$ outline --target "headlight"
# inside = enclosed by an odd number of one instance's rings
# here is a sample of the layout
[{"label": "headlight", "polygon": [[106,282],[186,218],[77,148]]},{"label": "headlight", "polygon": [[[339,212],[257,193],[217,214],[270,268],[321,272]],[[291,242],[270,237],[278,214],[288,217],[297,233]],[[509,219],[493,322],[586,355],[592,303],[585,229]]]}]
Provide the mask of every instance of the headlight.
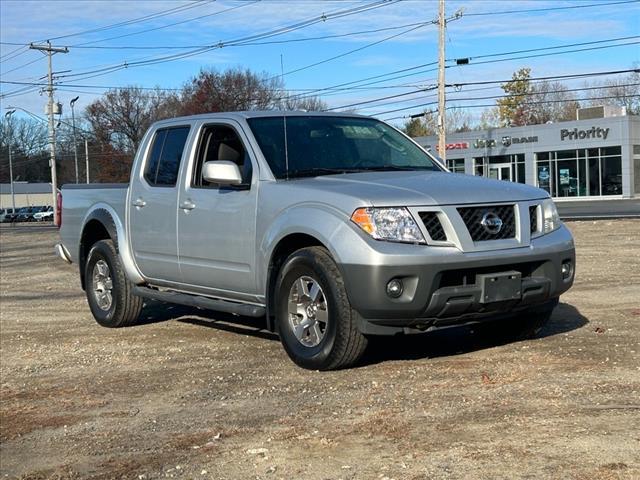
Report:
[{"label": "headlight", "polygon": [[426,243],[424,237],[412,216],[406,208],[371,208],[359,208],[352,214],[351,219],[356,224],[375,239],[391,241],[417,243]]},{"label": "headlight", "polygon": [[560,220],[558,212],[553,200],[549,198],[543,201],[542,205],[543,229],[543,234],[549,233],[555,230],[560,227]]}]

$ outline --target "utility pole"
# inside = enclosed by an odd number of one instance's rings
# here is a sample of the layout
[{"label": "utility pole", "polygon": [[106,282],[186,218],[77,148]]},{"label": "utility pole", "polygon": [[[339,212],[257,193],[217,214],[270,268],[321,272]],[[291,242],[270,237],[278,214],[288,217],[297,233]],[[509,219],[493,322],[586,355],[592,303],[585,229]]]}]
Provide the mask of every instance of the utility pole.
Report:
[{"label": "utility pole", "polygon": [[55,157],[56,144],[54,118],[54,102],[53,95],[54,91],[53,82],[52,57],[54,53],[68,53],[68,48],[52,47],[50,41],[47,41],[46,45],[40,45],[30,44],[29,48],[41,51],[48,56],[48,85],[46,89],[48,96],[49,133],[50,153],[51,180],[52,190],[52,206],[54,213],[54,221],[58,221],[59,215],[57,201],[57,181]]},{"label": "utility pole", "polygon": [[439,30],[439,52],[438,75],[438,116],[437,120],[438,134],[438,154],[446,164],[446,140],[445,89],[445,32],[446,28],[445,7],[445,0],[439,0],[439,14],[438,18]]},{"label": "utility pole", "polygon": [[10,187],[12,203],[12,213],[15,214],[16,207],[15,206],[15,197],[13,177],[12,166],[12,153],[11,144],[13,135],[13,131],[11,123],[11,117],[15,112],[15,108],[6,112],[5,116],[7,120],[7,127],[9,132],[8,137],[8,145],[9,163],[10,183]]},{"label": "utility pole", "polygon": [[89,154],[88,143],[88,139],[85,138],[85,159],[86,167],[85,165],[86,171],[86,183],[88,184],[90,183],[89,174]]},{"label": "utility pole", "polygon": [[76,132],[75,121],[74,106],[75,102],[80,98],[77,96],[71,100],[70,104],[72,112],[72,121],[73,139],[74,147],[75,169],[75,180],[77,185],[79,183],[78,162],[78,154],[77,147]]}]

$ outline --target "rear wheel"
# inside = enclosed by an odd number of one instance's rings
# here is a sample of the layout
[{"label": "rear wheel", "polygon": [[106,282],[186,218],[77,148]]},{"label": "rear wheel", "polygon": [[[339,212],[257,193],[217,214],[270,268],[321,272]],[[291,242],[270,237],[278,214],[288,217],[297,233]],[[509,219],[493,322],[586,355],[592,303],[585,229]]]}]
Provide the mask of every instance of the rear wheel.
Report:
[{"label": "rear wheel", "polygon": [[89,253],[85,268],[86,295],[91,310],[94,317],[99,324],[105,327],[115,328],[129,326],[136,323],[143,305],[143,299],[132,294],[133,286],[126,276],[112,240],[100,240],[94,244]]},{"label": "rear wheel", "polygon": [[357,315],[350,305],[339,269],[328,252],[323,247],[309,247],[294,252],[285,262],[278,276],[275,293],[276,297],[276,319],[278,332],[285,350],[291,359],[298,365],[306,369],[329,370],[350,367],[360,359],[367,345],[367,340],[357,328]]}]

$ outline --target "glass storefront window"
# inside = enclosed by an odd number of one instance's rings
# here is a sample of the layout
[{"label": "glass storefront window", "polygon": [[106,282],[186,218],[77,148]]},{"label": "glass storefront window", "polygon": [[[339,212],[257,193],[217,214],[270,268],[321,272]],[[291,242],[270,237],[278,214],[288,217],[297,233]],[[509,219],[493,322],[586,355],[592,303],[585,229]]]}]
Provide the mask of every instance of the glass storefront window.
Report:
[{"label": "glass storefront window", "polygon": [[609,147],[601,148],[601,156],[617,156],[621,155],[621,147],[617,146],[618,147]]},{"label": "glass storefront window", "polygon": [[541,161],[537,163],[537,173],[536,177],[537,181],[537,186],[542,189],[546,190],[547,192],[551,194],[551,177],[550,166],[548,161]]},{"label": "glass storefront window", "polygon": [[525,158],[524,154],[512,154],[510,155],[500,155],[474,158],[474,174],[480,176],[484,176],[495,179],[504,180],[522,183],[526,183],[524,162]]},{"label": "glass storefront window", "polygon": [[535,153],[536,163],[536,183],[538,187],[544,189],[554,197],[564,197],[622,195],[622,168],[621,147],[613,147],[557,151]]},{"label": "glass storefront window", "polygon": [[601,159],[602,195],[622,195],[622,180],[621,157],[607,157]]},{"label": "glass storefront window", "polygon": [[464,174],[465,172],[465,163],[464,159],[447,159],[447,167],[451,172],[456,173],[460,173]]},{"label": "glass storefront window", "polygon": [[599,158],[597,157],[590,156],[588,160],[588,173],[589,189],[588,196],[597,196],[601,195],[600,187],[600,183]]},{"label": "glass storefront window", "polygon": [[561,197],[572,197],[578,195],[578,172],[576,159],[570,160],[561,160],[557,162],[557,175],[555,183],[557,186],[556,196]]}]

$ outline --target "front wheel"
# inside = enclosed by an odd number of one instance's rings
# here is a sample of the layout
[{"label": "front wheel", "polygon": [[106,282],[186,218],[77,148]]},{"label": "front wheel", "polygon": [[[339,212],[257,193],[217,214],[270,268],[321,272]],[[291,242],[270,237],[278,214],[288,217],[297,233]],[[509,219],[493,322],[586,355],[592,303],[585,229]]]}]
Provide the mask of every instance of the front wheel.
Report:
[{"label": "front wheel", "polygon": [[295,363],[303,368],[321,370],[331,370],[352,366],[360,359],[366,348],[367,340],[357,328],[357,313],[351,308],[340,271],[329,253],[323,247],[309,247],[294,252],[285,262],[279,273],[275,290],[276,300],[276,320],[279,336],[286,352]]},{"label": "front wheel", "polygon": [[143,298],[133,295],[132,290],[133,286],[127,278],[112,240],[100,240],[93,245],[89,253],[85,268],[86,295],[91,310],[94,317],[99,324],[105,327],[115,328],[133,325],[137,321],[143,305]]}]

